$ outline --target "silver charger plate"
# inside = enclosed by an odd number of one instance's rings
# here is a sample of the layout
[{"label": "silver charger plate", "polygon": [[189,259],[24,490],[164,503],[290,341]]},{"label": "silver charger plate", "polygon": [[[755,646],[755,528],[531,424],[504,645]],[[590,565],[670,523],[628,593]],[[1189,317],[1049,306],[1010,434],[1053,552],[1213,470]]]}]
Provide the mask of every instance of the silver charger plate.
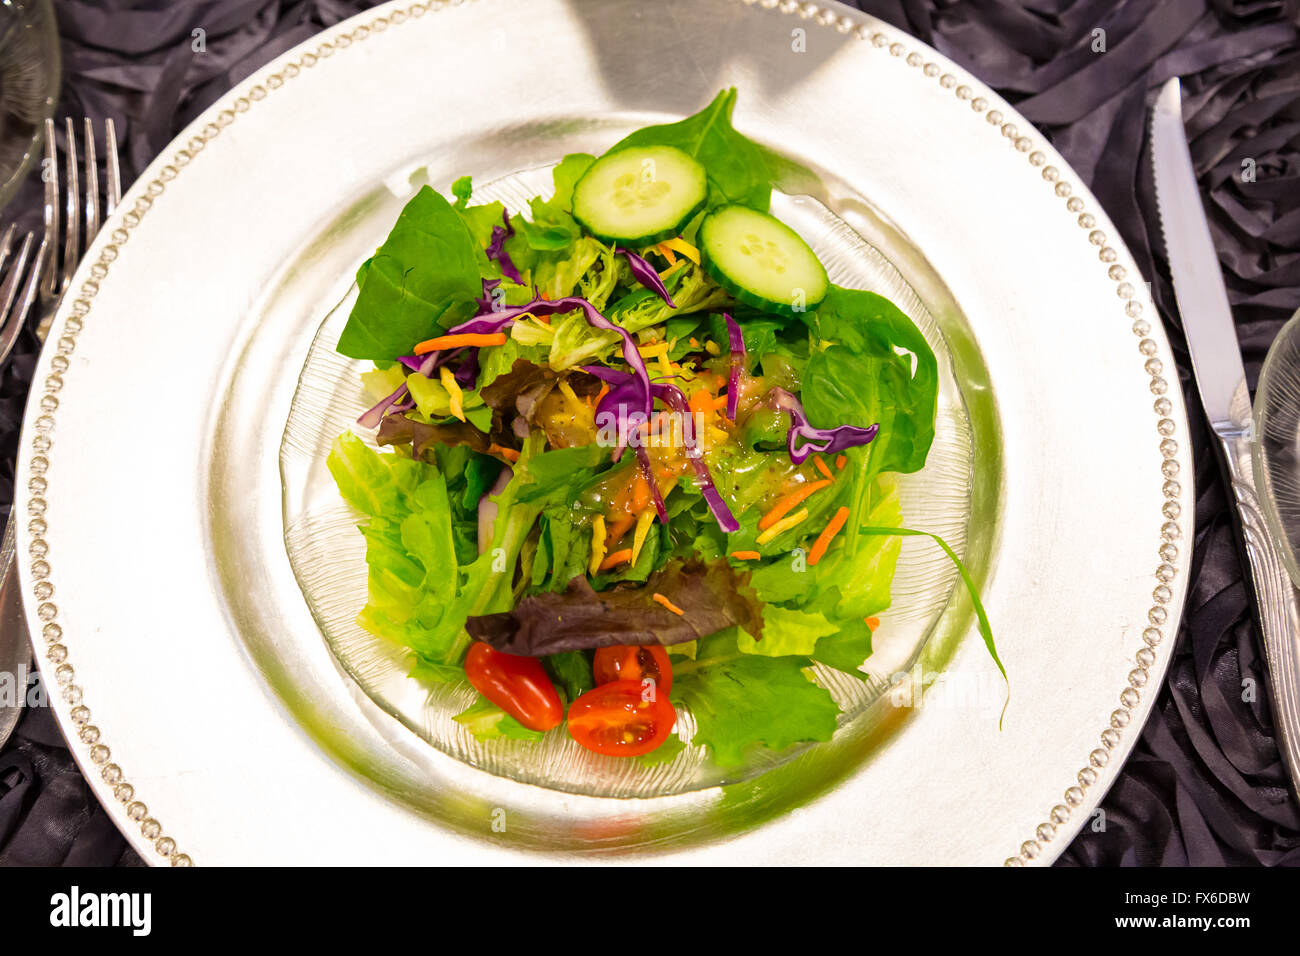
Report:
[{"label": "silver charger plate", "polygon": [[[145,859],[157,863],[399,863],[567,860],[782,863],[1047,863],[1085,823],[1129,750],[1161,683],[1184,595],[1193,494],[1186,421],[1170,351],[1134,263],[1096,202],[1042,138],[986,87],[914,39],[839,5],[607,0],[388,4],[325,32],[247,79],[189,127],[144,174],[96,241],[60,311],[34,382],[19,465],[20,557],[27,618],[57,714],[96,793]],[[356,573],[357,552],[293,560],[295,520],[323,498],[308,472],[321,435],[345,406],[341,383],[318,404],[320,427],[294,433],[295,397],[312,377],[314,340],[420,180],[444,186],[461,173],[501,187],[578,149],[597,153],[632,127],[692,113],[729,84],[741,89],[735,125],[793,160],[781,196],[815,242],[839,233],[845,280],[887,285],[930,334],[952,379],[935,464],[917,477],[909,521],[945,521],[976,576],[1010,676],[1010,702],[998,727],[1005,689],[972,626],[970,604],[924,552],[904,553],[894,605],[914,618],[890,641],[889,686],[859,700],[833,740],[722,780],[691,777],[659,789],[561,785],[451,746],[373,680],[340,650],[306,569],[336,565],[341,579]]]}]

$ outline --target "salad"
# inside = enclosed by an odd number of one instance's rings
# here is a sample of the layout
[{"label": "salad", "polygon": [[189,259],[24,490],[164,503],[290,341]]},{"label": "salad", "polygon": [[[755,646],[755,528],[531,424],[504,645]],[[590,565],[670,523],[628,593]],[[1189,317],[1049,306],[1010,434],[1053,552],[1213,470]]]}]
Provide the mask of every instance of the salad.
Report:
[{"label": "salad", "polygon": [[835,285],[805,240],[769,212],[777,158],[733,129],[734,88],[692,118],[635,131],[599,156],[568,154],[554,169],[554,194],[520,211],[474,201],[471,179],[457,180],[448,199],[426,185],[408,202],[387,240],[357,273],[358,297],[336,348],[342,355],[375,363],[361,378],[374,404],[358,421],[388,450],[376,452],[351,431],[336,439],[327,463],[343,497],[362,515],[370,589],[358,622],[369,632],[410,649],[413,675],[427,682],[469,682],[479,697],[457,720],[479,739],[538,739],[559,727],[585,748],[611,756],[671,759],[685,744],[672,733],[683,704],[694,714],[694,738],[720,767],[739,765],[752,750],[830,739],[840,707],[816,678],[815,664],[862,679],[879,615],[887,609],[903,529],[895,476],[922,468],[934,435],[938,380],[937,360],[919,330],[888,299]]}]

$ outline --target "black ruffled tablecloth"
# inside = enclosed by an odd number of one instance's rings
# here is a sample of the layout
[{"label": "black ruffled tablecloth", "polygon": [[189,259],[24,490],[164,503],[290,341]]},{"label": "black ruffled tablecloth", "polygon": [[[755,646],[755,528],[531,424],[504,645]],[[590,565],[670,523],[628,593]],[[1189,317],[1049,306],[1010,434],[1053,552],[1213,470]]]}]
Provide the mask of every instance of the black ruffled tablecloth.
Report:
[{"label": "black ruffled tablecloth", "polygon": [[[1151,285],[1173,343],[1189,404],[1196,462],[1196,534],[1188,599],[1168,678],[1133,753],[1104,802],[1105,829],[1086,828],[1061,857],[1060,865],[1300,865],[1300,807],[1289,791],[1274,736],[1265,663],[1220,478],[1195,392],[1158,231],[1145,135],[1146,113],[1160,83],[1174,75],[1183,76],[1188,132],[1252,387],[1270,341],[1300,303],[1300,0],[860,0],[854,5],[916,35],[994,87],[1052,140],[1109,213]],[[234,83],[318,31],[374,4],[336,0],[56,0],[65,73],[59,115],[114,117],[123,143],[125,177],[143,169],[180,129]],[[140,864],[81,778],[48,708],[29,708],[0,756],[0,864]],[[19,422],[37,348],[29,333],[0,377],[0,512],[9,512]],[[35,177],[5,215],[38,226],[40,186]]]}]

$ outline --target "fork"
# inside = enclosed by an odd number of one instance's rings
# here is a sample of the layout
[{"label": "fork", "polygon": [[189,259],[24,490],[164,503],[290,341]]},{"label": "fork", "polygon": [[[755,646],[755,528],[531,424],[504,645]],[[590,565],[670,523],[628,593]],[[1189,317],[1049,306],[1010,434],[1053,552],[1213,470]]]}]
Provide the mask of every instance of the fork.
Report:
[{"label": "fork", "polygon": [[[10,354],[36,297],[46,251],[44,239],[35,257],[30,255],[34,239],[34,234],[28,231],[19,248],[16,257],[12,256],[17,223],[11,223],[0,241],[0,272],[5,275],[0,287],[0,368]],[[4,272],[11,259],[15,258],[8,272]]]},{"label": "fork", "polygon": [[[65,191],[63,216],[64,238],[61,259],[59,254],[60,206],[57,170],[57,151],[54,147],[54,124],[52,119],[46,119],[45,232],[43,251],[47,255],[39,288],[43,316],[37,331],[43,341],[63,294],[69,286],[77,266],[100,229],[100,216],[98,171],[93,123],[87,116],[84,120],[84,154],[85,190],[81,189],[77,170],[78,155],[74,124],[71,118],[65,118],[67,149],[67,186]],[[121,199],[121,178],[114,121],[110,117],[105,123],[107,188],[104,214],[106,218],[114,212]]]},{"label": "fork", "polygon": [[[44,205],[44,234],[28,275],[22,278],[34,238],[29,232],[22,244],[15,263],[0,288],[0,364],[4,361],[25,322],[35,298],[39,297],[42,315],[35,332],[43,343],[63,295],[70,285],[75,270],[99,230],[101,222],[98,172],[94,128],[91,119],[84,118],[84,190],[79,176],[76,127],[68,117],[65,128],[67,146],[66,187],[61,198],[58,179],[58,157],[53,119],[45,120]],[[21,611],[15,542],[17,528],[12,510],[0,546],[0,679],[7,673],[17,686],[17,693],[0,695],[0,747],[4,744],[17,721],[25,696],[30,643]],[[104,218],[109,217],[121,202],[121,178],[115,127],[111,118],[105,121],[106,183]],[[0,242],[0,272],[7,263],[16,229],[11,225]],[[10,311],[15,299],[19,309]]]}]

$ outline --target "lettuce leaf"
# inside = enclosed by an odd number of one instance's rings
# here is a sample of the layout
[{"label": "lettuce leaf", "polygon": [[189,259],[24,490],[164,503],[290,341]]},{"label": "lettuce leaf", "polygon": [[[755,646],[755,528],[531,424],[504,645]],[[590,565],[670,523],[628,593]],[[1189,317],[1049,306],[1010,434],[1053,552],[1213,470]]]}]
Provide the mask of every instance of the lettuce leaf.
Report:
[{"label": "lettuce leaf", "polygon": [[432,188],[425,186],[407,203],[388,238],[359,273],[360,292],[336,348],[341,354],[359,359],[389,360],[408,353],[412,346],[472,316],[477,309],[474,299],[482,294],[482,279],[493,275],[492,267],[459,212]]},{"label": "lettuce leaf", "polygon": [[820,639],[838,633],[839,627],[828,620],[825,615],[817,611],[788,608],[777,605],[767,605],[763,607],[764,632],[763,639],[759,642],[743,631],[737,634],[737,648],[743,653],[772,657],[793,656],[812,656]]},{"label": "lettuce leaf", "polygon": [[[582,231],[571,214],[573,189],[577,181],[595,159],[589,154],[576,153],[566,155],[553,171],[554,193],[549,201],[536,197],[529,202],[531,220],[518,214],[510,219],[515,235],[506,240],[505,249],[518,269],[526,275],[551,258],[564,258],[556,254],[567,250],[582,237]],[[531,281],[537,282],[535,275]]]},{"label": "lettuce leaf", "polygon": [[[368,602],[357,619],[370,632],[411,649],[423,660],[435,664],[458,664],[470,642],[464,624],[470,616],[507,611],[514,603],[513,585],[522,547],[547,500],[520,502],[519,491],[534,481],[528,466],[541,452],[545,437],[536,433],[524,441],[512,480],[492,500],[499,506],[489,546],[466,565],[457,558],[455,516],[445,477],[435,465],[399,454],[378,454],[349,432],[337,438],[326,463],[345,499],[366,517],[359,525],[366,540],[369,588]],[[446,673],[446,669],[432,668],[426,673],[433,677]]]},{"label": "lettuce leaf", "polygon": [[[673,644],[694,640],[738,624],[761,638],[763,630],[761,607],[747,583],[748,572],[731,568],[725,561],[675,561],[651,575],[643,587],[620,585],[603,592],[595,591],[585,575],[573,578],[564,592],[526,595],[513,610],[471,617],[466,626],[473,637],[507,653],[536,656],[622,644]],[[659,593],[683,611],[678,615],[653,599]]]},{"label": "lettuce leaf", "polygon": [[346,501],[368,518],[360,525],[367,544],[368,602],[357,619],[365,629],[410,648],[423,658],[444,662],[451,653],[459,626],[450,632],[443,626],[447,605],[455,599],[458,564],[452,526],[452,513],[445,481],[436,467],[399,455],[380,455],[369,448],[349,432],[336,440],[326,463]]},{"label": "lettuce leaf", "polygon": [[708,746],[718,767],[740,766],[750,748],[760,744],[778,750],[798,742],[830,740],[835,731],[839,709],[830,693],[807,678],[803,670],[811,664],[809,657],[796,655],[770,657],[744,653],[738,647],[734,628],[701,640],[695,660],[675,662],[671,699],[689,705],[699,728],[691,742]]},{"label": "lettuce leaf", "polygon": [[481,741],[500,739],[511,739],[533,741],[540,741],[545,734],[526,727],[480,694],[473,705],[452,719],[464,726],[476,738]]}]

